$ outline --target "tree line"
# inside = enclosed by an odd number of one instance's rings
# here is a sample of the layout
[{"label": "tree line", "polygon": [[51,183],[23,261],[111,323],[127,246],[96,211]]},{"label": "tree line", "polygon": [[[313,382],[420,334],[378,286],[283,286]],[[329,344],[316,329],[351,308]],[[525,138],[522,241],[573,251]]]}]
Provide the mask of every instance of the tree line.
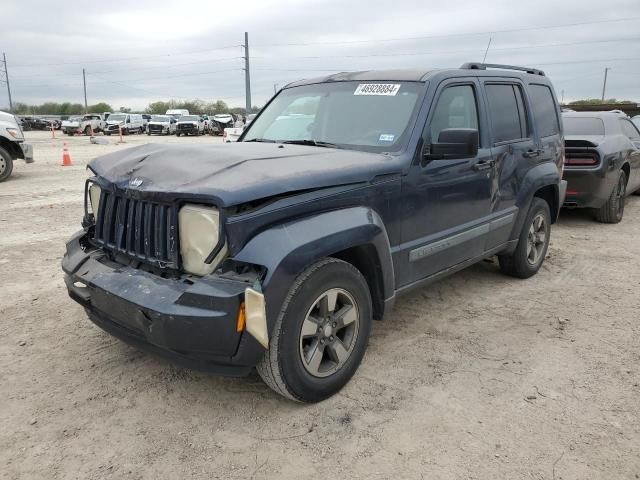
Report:
[{"label": "tree line", "polygon": [[[152,102],[146,108],[143,113],[154,114],[163,114],[170,109],[187,109],[190,113],[197,114],[205,114],[236,113],[240,114],[245,112],[244,107],[229,107],[226,102],[220,100],[207,102],[199,99],[181,101],[173,100]],[[22,115],[80,115],[85,113],[85,108],[83,104],[66,102],[61,103],[55,102],[48,102],[38,105],[30,105],[18,102],[14,104],[13,114]],[[104,102],[100,102],[96,104],[88,105],[86,113],[95,113],[112,112],[116,111],[110,104]],[[126,107],[120,107],[117,111],[128,112],[134,111],[130,108]],[[260,108],[254,105],[252,112],[257,112]]]}]

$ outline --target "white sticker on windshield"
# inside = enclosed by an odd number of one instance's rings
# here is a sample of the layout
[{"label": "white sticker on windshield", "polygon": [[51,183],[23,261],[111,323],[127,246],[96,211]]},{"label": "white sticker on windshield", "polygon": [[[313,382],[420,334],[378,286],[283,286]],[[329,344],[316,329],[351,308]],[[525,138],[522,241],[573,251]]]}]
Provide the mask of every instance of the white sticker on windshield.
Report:
[{"label": "white sticker on windshield", "polygon": [[374,95],[391,96],[395,96],[398,92],[402,84],[389,84],[375,83],[373,84],[359,84],[355,90],[354,95]]},{"label": "white sticker on windshield", "polygon": [[381,134],[379,137],[379,141],[389,142],[393,142],[395,135],[391,134]]}]

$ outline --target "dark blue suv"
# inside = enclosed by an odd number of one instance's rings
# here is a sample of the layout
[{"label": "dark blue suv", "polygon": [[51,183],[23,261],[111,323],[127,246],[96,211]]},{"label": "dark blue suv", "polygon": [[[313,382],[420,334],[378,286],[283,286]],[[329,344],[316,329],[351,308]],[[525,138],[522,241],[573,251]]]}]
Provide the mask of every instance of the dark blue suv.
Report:
[{"label": "dark blue suv", "polygon": [[503,272],[524,279],[538,272],[549,246],[550,229],[564,200],[562,126],[559,107],[549,80],[537,69],[468,63],[458,69],[348,72],[290,84],[273,97],[236,143],[217,145],[144,145],[97,158],[88,165],[94,176],[86,182],[84,228],[68,242],[63,267],[70,296],[84,306],[91,320],[118,338],[186,366],[231,375],[244,375],[254,367],[269,386],[292,400],[316,402],[336,393],[352,377],[363,358],[373,319],[382,319],[399,294],[443,277],[496,254]]}]

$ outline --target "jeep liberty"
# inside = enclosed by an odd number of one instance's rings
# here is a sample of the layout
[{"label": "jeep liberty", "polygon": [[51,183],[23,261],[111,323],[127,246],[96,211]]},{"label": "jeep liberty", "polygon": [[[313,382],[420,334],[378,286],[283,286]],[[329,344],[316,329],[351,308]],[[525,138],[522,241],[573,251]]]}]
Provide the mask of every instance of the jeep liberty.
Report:
[{"label": "jeep liberty", "polygon": [[145,145],[95,158],[88,167],[94,175],[86,181],[84,228],[69,240],[62,263],[69,295],[84,307],[90,319],[104,330],[137,347],[187,367],[230,375],[245,375],[255,368],[269,386],[289,399],[313,403],[333,395],[349,381],[362,361],[373,321],[383,319],[399,294],[449,275],[495,254],[503,273],[525,279],[539,271],[549,245],[550,231],[565,196],[563,134],[559,105],[549,79],[540,70],[502,65],[466,64],[459,69],[366,71],[339,74],[291,83],[273,97],[236,142],[222,145]]}]

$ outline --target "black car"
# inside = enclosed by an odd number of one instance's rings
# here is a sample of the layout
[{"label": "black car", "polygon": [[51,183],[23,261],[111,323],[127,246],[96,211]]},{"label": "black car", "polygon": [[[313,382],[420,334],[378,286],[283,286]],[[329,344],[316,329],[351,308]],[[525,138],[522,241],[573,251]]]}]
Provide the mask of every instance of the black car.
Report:
[{"label": "black car", "polygon": [[572,208],[589,208],[594,210],[596,220],[606,223],[617,223],[622,221],[626,196],[640,189],[640,131],[626,116],[610,112],[571,112],[564,114],[566,156],[564,178],[568,183],[564,206]]},{"label": "black car", "polygon": [[369,71],[339,74],[291,83],[272,98],[236,143],[217,145],[144,145],[97,158],[88,165],[94,176],[87,181],[83,229],[69,240],[62,264],[70,297],[84,306],[91,320],[120,339],[186,366],[232,375],[244,375],[255,367],[267,384],[284,396],[298,401],[317,402],[337,392],[352,376],[363,358],[373,319],[382,319],[400,294],[443,277],[496,254],[505,274],[525,279],[539,271],[549,245],[550,229],[563,202],[565,185],[561,180],[563,143],[559,107],[549,79],[537,69],[467,63],[458,69]]}]

